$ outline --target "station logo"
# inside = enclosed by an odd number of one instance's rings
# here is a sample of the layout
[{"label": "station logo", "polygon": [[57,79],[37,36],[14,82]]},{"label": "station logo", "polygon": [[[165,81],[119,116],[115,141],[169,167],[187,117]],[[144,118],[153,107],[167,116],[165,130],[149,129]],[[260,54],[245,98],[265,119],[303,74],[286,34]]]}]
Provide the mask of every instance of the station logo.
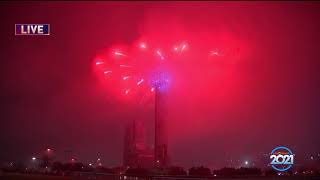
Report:
[{"label": "station logo", "polygon": [[270,164],[274,170],[282,172],[289,170],[293,165],[294,163],[294,155],[290,149],[286,147],[282,146],[280,146],[275,148],[274,148],[271,153],[270,156],[271,161]]},{"label": "station logo", "polygon": [[50,35],[50,24],[15,24],[15,35]]}]

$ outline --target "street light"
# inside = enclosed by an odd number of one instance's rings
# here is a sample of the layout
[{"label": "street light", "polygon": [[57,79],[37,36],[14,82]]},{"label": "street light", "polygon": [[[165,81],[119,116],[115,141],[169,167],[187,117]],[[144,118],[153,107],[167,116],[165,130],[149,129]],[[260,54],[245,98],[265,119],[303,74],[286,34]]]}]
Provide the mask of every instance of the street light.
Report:
[{"label": "street light", "polygon": [[32,160],[35,161],[36,159],[36,157],[32,157]]}]

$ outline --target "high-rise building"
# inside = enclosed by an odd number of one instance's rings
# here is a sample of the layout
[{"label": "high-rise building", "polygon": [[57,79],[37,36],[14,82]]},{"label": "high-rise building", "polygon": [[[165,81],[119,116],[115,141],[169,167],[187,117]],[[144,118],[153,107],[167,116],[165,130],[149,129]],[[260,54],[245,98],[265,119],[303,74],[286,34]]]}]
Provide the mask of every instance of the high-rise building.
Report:
[{"label": "high-rise building", "polygon": [[127,124],[125,135],[124,154],[124,166],[131,167],[156,167],[163,168],[169,166],[168,145],[168,110],[166,94],[165,92],[161,92],[161,88],[159,86],[155,92],[155,130],[154,149],[153,149],[146,145],[145,130],[144,122],[135,120],[131,121]]},{"label": "high-rise building", "polygon": [[169,162],[168,153],[168,131],[167,127],[168,119],[167,102],[167,98],[165,97],[165,93],[161,93],[160,91],[156,91],[155,98],[155,135],[154,156],[154,163],[155,167],[164,167],[168,166]]},{"label": "high-rise building", "polygon": [[144,123],[140,120],[131,120],[133,121],[129,121],[126,127],[125,133],[124,156],[123,154],[124,160],[124,166],[129,167],[139,167],[148,168],[153,166],[153,153],[152,149],[148,146],[146,145],[145,132],[145,128]]}]

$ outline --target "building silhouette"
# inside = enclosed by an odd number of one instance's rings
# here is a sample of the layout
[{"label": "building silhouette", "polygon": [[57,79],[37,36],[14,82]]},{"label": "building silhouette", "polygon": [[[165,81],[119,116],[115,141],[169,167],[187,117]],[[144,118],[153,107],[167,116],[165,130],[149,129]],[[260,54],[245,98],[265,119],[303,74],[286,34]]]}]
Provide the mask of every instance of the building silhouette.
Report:
[{"label": "building silhouette", "polygon": [[154,147],[153,149],[146,145],[145,131],[145,127],[144,123],[140,120],[135,120],[129,121],[126,127],[125,133],[124,148],[124,166],[129,167],[153,167],[164,168],[169,166],[168,147],[168,116],[167,99],[166,93],[161,91],[162,86],[158,85],[155,91],[155,122]]},{"label": "building silhouette", "polygon": [[146,144],[145,131],[145,126],[142,120],[132,120],[127,123],[125,131],[124,144],[123,164],[125,167],[136,168],[140,167],[143,168],[149,168],[153,167],[154,157],[152,148],[150,147]]},{"label": "building silhouette", "polygon": [[167,102],[166,93],[162,93],[158,90],[157,89],[155,96],[155,130],[154,161],[154,166],[157,167],[164,168],[162,167],[167,167],[169,163],[168,152],[168,119]]}]

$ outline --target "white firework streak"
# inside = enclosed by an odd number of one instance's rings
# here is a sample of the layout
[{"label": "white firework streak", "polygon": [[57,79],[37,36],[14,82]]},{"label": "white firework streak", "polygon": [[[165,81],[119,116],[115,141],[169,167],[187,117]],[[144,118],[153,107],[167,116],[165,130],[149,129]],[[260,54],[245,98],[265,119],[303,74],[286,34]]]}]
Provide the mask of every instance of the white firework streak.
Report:
[{"label": "white firework streak", "polygon": [[112,71],[104,71],[104,74],[108,74],[113,72]]},{"label": "white firework streak", "polygon": [[145,79],[141,79],[138,83],[137,81],[137,85],[140,85],[144,80]]},{"label": "white firework streak", "polygon": [[120,65],[120,67],[129,68],[133,67],[132,66],[126,65]]},{"label": "white firework streak", "polygon": [[117,51],[113,53],[116,55],[121,56],[126,56],[126,55],[120,52]]}]

